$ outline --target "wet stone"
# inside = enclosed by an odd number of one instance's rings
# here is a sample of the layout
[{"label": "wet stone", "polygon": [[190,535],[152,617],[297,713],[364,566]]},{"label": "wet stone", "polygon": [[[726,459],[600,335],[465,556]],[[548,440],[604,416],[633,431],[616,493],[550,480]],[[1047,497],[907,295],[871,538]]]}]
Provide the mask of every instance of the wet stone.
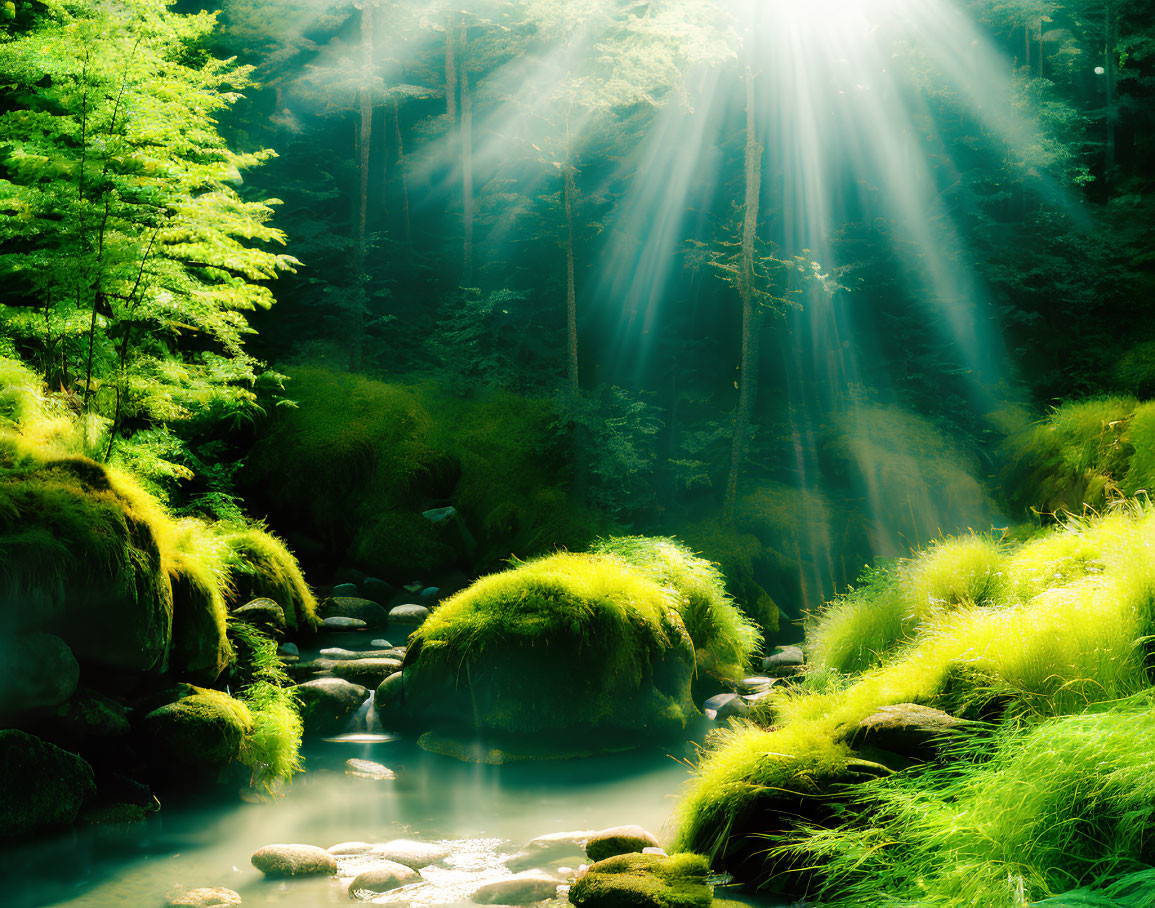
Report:
[{"label": "wet stone", "polygon": [[351,631],[361,630],[367,627],[367,623],[359,619],[339,616],[324,619],[321,623],[321,629],[326,630]]},{"label": "wet stone", "polygon": [[406,625],[419,625],[424,622],[431,612],[426,606],[414,603],[408,603],[394,607],[388,614],[390,623]]},{"label": "wet stone", "polygon": [[269,877],[289,877],[309,875],[331,875],[337,872],[336,858],[326,850],[313,845],[299,844],[271,844],[260,849],[251,856],[252,865]]},{"label": "wet stone", "polygon": [[345,761],[345,775],[375,781],[390,781],[396,779],[396,773],[382,764],[364,759],[352,758]]},{"label": "wet stone", "polygon": [[660,843],[652,833],[637,825],[626,825],[604,829],[595,833],[586,845],[586,854],[591,861],[598,861],[617,855],[641,851],[647,847],[661,847]]},{"label": "wet stone", "polygon": [[382,863],[359,873],[351,882],[348,889],[350,897],[357,898],[359,893],[383,893],[420,880],[420,874],[415,870],[402,864],[387,860]]},{"label": "wet stone", "polygon": [[405,865],[415,870],[443,861],[451,855],[450,849],[440,845],[405,839],[397,839],[374,847],[373,854],[388,860]]},{"label": "wet stone", "polygon": [[480,904],[519,905],[530,904],[555,897],[560,881],[546,874],[530,871],[481,886],[473,895],[472,900]]},{"label": "wet stone", "polygon": [[370,852],[374,846],[372,844],[364,842],[343,842],[331,846],[326,850],[335,856],[348,856],[361,855]]},{"label": "wet stone", "polygon": [[168,896],[165,903],[166,908],[230,908],[241,905],[242,901],[240,895],[233,890],[220,887],[183,890]]}]

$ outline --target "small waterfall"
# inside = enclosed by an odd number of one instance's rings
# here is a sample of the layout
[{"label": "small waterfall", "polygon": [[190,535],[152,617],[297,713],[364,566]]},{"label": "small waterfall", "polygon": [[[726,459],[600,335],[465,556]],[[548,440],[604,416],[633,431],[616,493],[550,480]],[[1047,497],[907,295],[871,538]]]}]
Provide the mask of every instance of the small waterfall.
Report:
[{"label": "small waterfall", "polygon": [[380,743],[397,740],[398,736],[385,731],[375,707],[375,691],[371,690],[368,697],[351,717],[344,732],[337,736],[323,739],[328,742],[347,743]]}]

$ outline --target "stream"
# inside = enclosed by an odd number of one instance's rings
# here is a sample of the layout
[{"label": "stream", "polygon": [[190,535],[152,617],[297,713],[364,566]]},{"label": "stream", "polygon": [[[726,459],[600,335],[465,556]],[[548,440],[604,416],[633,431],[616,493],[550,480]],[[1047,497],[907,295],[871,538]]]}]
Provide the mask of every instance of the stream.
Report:
[{"label": "stream", "polygon": [[[269,843],[305,843],[325,847],[351,841],[379,843],[402,838],[449,844],[455,855],[429,877],[436,885],[420,898],[383,896],[378,901],[417,906],[468,902],[469,883],[509,875],[501,860],[542,834],[638,823],[668,842],[677,796],[689,778],[688,762],[713,724],[702,718],[680,743],[644,746],[629,752],[574,760],[475,765],[420,750],[413,736],[392,734],[366,725],[363,710],[348,734],[304,744],[305,768],[279,798],[249,804],[227,791],[181,801],[170,794],[162,810],[143,823],[127,827],[79,827],[64,834],[0,850],[0,901],[8,908],[48,906],[163,906],[167,894],[181,888],[224,887],[239,892],[245,905],[296,908],[350,904],[345,867],[338,876],[269,881],[249,863],[251,854]],[[346,774],[346,760],[371,760],[396,772],[394,780],[375,780]]]}]

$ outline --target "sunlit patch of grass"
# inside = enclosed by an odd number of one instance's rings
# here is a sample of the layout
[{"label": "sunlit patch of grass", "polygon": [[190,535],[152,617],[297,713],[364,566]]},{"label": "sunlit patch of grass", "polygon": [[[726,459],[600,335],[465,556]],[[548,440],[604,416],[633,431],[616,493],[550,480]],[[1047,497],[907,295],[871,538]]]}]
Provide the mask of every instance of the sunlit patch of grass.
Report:
[{"label": "sunlit patch of grass", "polygon": [[801,827],[773,850],[824,867],[826,884],[815,894],[823,905],[844,907],[884,903],[950,906],[1022,905],[1126,872],[1152,856],[1150,829],[1155,816],[1155,706],[1149,693],[1095,711],[1052,719],[1026,727],[1009,723],[990,741],[963,744],[942,767],[866,782],[855,791],[843,824],[836,828]]},{"label": "sunlit patch of grass", "polygon": [[214,530],[223,542],[224,556],[232,598],[239,604],[258,597],[267,597],[277,603],[284,611],[288,627],[293,630],[304,629],[315,626],[319,620],[316,615],[317,599],[305,580],[296,559],[281,540],[263,527],[245,523],[220,522],[214,525]]},{"label": "sunlit patch of grass", "polygon": [[[856,894],[837,904],[875,904],[888,897],[885,884],[858,883],[857,870],[906,847],[923,849],[876,874],[909,873],[911,879],[942,878],[921,895],[897,894],[894,904],[1018,904],[1008,895],[1006,866],[1015,861],[1012,891],[1021,886],[1033,898],[1083,884],[1099,871],[1089,840],[1078,839],[1088,864],[1064,877],[1061,855],[1068,842],[1040,802],[1052,789],[1095,816],[1098,802],[1082,800],[1080,773],[1088,790],[1137,770],[1139,749],[1131,751],[1122,730],[1151,695],[1149,643],[1155,627],[1155,508],[1133,503],[1100,517],[1072,519],[1013,549],[978,537],[945,541],[909,562],[870,575],[863,587],[831,605],[812,628],[811,659],[825,676],[791,690],[777,690],[759,704],[753,718],[775,730],[747,727],[715,737],[680,808],[679,848],[722,854],[731,828],[774,789],[804,789],[808,779],[837,776],[838,762],[854,760],[844,743],[848,731],[881,706],[912,701],[1002,723],[1003,770],[966,775],[968,787],[938,797],[939,769],[907,771],[900,782],[870,783],[847,815],[850,831],[811,828],[775,857],[784,840],[776,833],[768,843],[767,866],[816,867],[832,882],[824,897],[840,897],[841,886]],[[1122,809],[1109,804],[1106,835],[1132,829],[1133,803]],[[941,838],[940,818],[952,829],[964,821],[980,823],[969,845]],[[897,646],[855,645],[855,629],[868,633],[878,622]],[[924,815],[925,831],[905,815],[887,819],[899,795],[912,799],[908,813]],[[919,620],[904,624],[898,603],[929,603]],[[1139,858],[1130,831],[1110,853]],[[1089,749],[1099,733],[1114,741],[1092,760]],[[975,737],[973,763],[992,746]],[[1065,735],[1054,748],[1043,748],[1047,734]],[[965,754],[950,761],[970,773]],[[980,805],[961,815],[964,797]],[[851,821],[862,816],[877,818],[860,827]],[[859,673],[829,675],[842,666]],[[1155,719],[1141,732],[1155,735]]]}]

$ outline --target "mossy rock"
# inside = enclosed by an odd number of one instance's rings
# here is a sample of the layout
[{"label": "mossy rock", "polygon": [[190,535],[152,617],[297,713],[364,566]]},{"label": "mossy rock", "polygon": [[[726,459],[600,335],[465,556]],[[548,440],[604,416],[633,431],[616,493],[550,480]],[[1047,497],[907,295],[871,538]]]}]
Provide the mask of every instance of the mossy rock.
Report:
[{"label": "mossy rock", "polygon": [[85,800],[95,792],[94,774],[88,763],[78,756],[19,730],[0,730],[0,839],[14,839],[70,825],[75,819]]},{"label": "mossy rock", "polygon": [[707,883],[708,863],[706,858],[693,854],[680,854],[672,856],[634,853],[615,856],[592,864],[585,875],[578,879],[570,889],[569,901],[580,908],[708,908],[713,899],[712,887]]},{"label": "mossy rock", "polygon": [[318,625],[316,596],[305,580],[299,564],[284,542],[267,530],[260,527],[225,523],[214,527],[224,546],[224,558],[231,594],[227,604],[235,606],[257,599],[270,599],[283,609],[286,627],[292,631],[310,631]]},{"label": "mossy rock", "polygon": [[0,579],[0,617],[9,628],[40,629],[61,637],[82,665],[134,671],[160,670],[165,667],[172,625],[172,592],[167,574],[169,522],[154,501],[127,478],[84,457],[48,458],[14,436],[0,437],[0,561],[7,567]]},{"label": "mossy rock", "polygon": [[540,736],[648,734],[682,728],[695,710],[689,695],[694,666],[694,650],[670,592],[613,557],[559,553],[484,578],[443,603],[412,636],[404,668],[406,707],[426,725]]},{"label": "mossy rock", "polygon": [[68,700],[76,689],[79,677],[79,666],[68,646],[58,636],[37,632],[0,636],[0,715],[25,714],[58,706]]},{"label": "mossy rock", "polygon": [[243,741],[253,727],[253,717],[245,704],[220,691],[199,688],[189,685],[180,685],[180,698],[148,713],[144,719],[144,733],[156,758],[174,766],[205,770],[218,769],[239,757]]}]

